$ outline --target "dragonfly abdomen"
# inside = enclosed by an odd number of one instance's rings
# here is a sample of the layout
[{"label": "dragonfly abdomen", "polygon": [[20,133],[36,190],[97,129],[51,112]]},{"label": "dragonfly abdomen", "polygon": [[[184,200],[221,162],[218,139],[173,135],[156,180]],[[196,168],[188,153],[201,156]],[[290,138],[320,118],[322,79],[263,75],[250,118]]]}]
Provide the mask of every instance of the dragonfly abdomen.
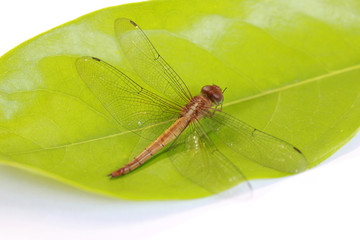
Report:
[{"label": "dragonfly abdomen", "polygon": [[144,163],[168,144],[173,141],[176,137],[180,135],[188,125],[190,123],[191,119],[186,116],[180,118],[173,124],[162,134],[144,150],[137,156],[123,167],[111,173],[111,177],[116,177],[124,175],[132,171],[140,166]]}]

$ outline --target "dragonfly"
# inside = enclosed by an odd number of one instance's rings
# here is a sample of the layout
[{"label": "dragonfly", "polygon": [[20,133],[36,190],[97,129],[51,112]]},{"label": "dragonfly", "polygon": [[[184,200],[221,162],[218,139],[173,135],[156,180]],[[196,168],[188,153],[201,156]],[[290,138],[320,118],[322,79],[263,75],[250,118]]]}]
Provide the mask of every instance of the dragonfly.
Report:
[{"label": "dragonfly", "polygon": [[[98,58],[89,56],[79,57],[76,61],[76,68],[82,80],[110,114],[120,125],[140,135],[143,143],[135,149],[135,154],[127,164],[109,174],[111,178],[120,177],[138,168],[168,145],[166,151],[172,164],[181,175],[199,186],[212,193],[218,193],[244,182],[249,184],[246,178],[238,166],[237,159],[246,158],[266,167],[283,172],[294,174],[305,170],[307,166],[307,160],[301,151],[289,143],[253,127],[222,111],[222,106],[224,98],[222,89],[216,85],[207,85],[203,87],[198,95],[193,96],[185,83],[167,62],[160,55],[144,32],[134,21],[124,18],[119,18],[114,22],[115,37],[125,56],[136,74],[148,85],[148,89],[141,86],[117,68]],[[230,148],[235,155],[231,160],[223,154],[215,144],[216,140],[226,147]]]}]

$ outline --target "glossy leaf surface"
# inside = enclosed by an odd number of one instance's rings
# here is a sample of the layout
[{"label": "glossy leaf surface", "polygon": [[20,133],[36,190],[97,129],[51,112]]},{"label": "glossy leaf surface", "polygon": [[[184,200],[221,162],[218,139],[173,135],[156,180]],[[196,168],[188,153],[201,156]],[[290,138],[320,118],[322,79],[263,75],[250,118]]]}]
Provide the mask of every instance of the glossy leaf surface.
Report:
[{"label": "glossy leaf surface", "polygon": [[[350,1],[345,5],[337,1],[274,1],[154,1],[109,8],[87,15],[30,40],[4,55],[0,60],[0,159],[2,163],[34,171],[91,191],[128,199],[181,199],[207,196],[208,192],[182,177],[167,158],[167,154],[162,153],[136,171],[115,181],[109,181],[106,175],[128,161],[139,139],[138,135],[120,127],[92,94],[77,74],[74,61],[80,56],[96,56],[116,66],[141,84],[117,46],[114,30],[114,20],[120,17],[131,18],[141,26],[162,56],[185,81],[193,95],[197,94],[203,85],[214,83],[224,88],[228,87],[225,93],[224,111],[259,129],[292,143],[303,151],[309,162],[309,168],[319,164],[347,142],[358,131],[360,116],[360,7],[357,1]],[[278,177],[285,174],[261,166],[244,158],[238,160],[238,167],[248,179]],[[223,146],[220,139],[216,144],[230,160],[234,155]]]}]

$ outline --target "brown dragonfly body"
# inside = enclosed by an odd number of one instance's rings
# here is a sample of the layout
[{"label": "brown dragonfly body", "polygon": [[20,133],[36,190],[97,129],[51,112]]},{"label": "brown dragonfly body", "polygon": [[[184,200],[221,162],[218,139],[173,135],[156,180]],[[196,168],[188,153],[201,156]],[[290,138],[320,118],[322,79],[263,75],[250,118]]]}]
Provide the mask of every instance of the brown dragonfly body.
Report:
[{"label": "brown dragonfly body", "polygon": [[216,109],[212,108],[213,104],[217,106],[222,103],[223,97],[222,90],[217,85],[208,86],[210,85],[202,87],[201,94],[202,95],[193,97],[190,101],[182,110],[180,117],[162,134],[137,156],[131,161],[123,167],[115,171],[110,174],[111,177],[116,177],[124,175],[132,171],[140,166],[144,163],[168,144],[178,137],[185,129],[191,122],[197,121],[204,117],[204,116],[213,114],[212,111],[216,111]]}]

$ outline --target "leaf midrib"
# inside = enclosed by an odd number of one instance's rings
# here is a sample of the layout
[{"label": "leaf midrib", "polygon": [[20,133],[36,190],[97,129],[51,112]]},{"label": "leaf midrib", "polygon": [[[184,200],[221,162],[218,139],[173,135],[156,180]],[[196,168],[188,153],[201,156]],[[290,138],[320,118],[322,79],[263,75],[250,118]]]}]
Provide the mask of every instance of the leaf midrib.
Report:
[{"label": "leaf midrib", "polygon": [[360,69],[360,64],[358,64],[353,66],[339,70],[331,71],[328,73],[301,81],[286,85],[283,86],[278,88],[272,89],[250,96],[224,104],[223,103],[223,107],[229,106],[254,99],[274,93],[283,91],[302,85],[321,80],[330,77],[342,74],[343,73],[352,72],[350,71]]},{"label": "leaf midrib", "polygon": [[[310,83],[328,78],[355,70],[360,69],[360,64],[358,64],[353,66],[342,69],[329,72],[325,74],[321,75],[301,81],[286,85],[282,86],[278,88],[272,89],[250,96],[224,104],[223,103],[223,107],[227,107],[233,105],[248,101],[265,96],[271,94],[287,90],[292,88]],[[101,137],[95,138],[89,140],[71,143],[52,147],[33,150],[20,152],[16,152],[7,154],[9,156],[26,154],[44,151],[71,147],[74,146],[91,142],[98,141],[111,138],[130,133],[132,133],[135,131],[129,130]],[[145,128],[149,128],[175,120],[168,120],[170,121],[163,122],[145,127]],[[140,130],[142,129],[137,129]]]}]

